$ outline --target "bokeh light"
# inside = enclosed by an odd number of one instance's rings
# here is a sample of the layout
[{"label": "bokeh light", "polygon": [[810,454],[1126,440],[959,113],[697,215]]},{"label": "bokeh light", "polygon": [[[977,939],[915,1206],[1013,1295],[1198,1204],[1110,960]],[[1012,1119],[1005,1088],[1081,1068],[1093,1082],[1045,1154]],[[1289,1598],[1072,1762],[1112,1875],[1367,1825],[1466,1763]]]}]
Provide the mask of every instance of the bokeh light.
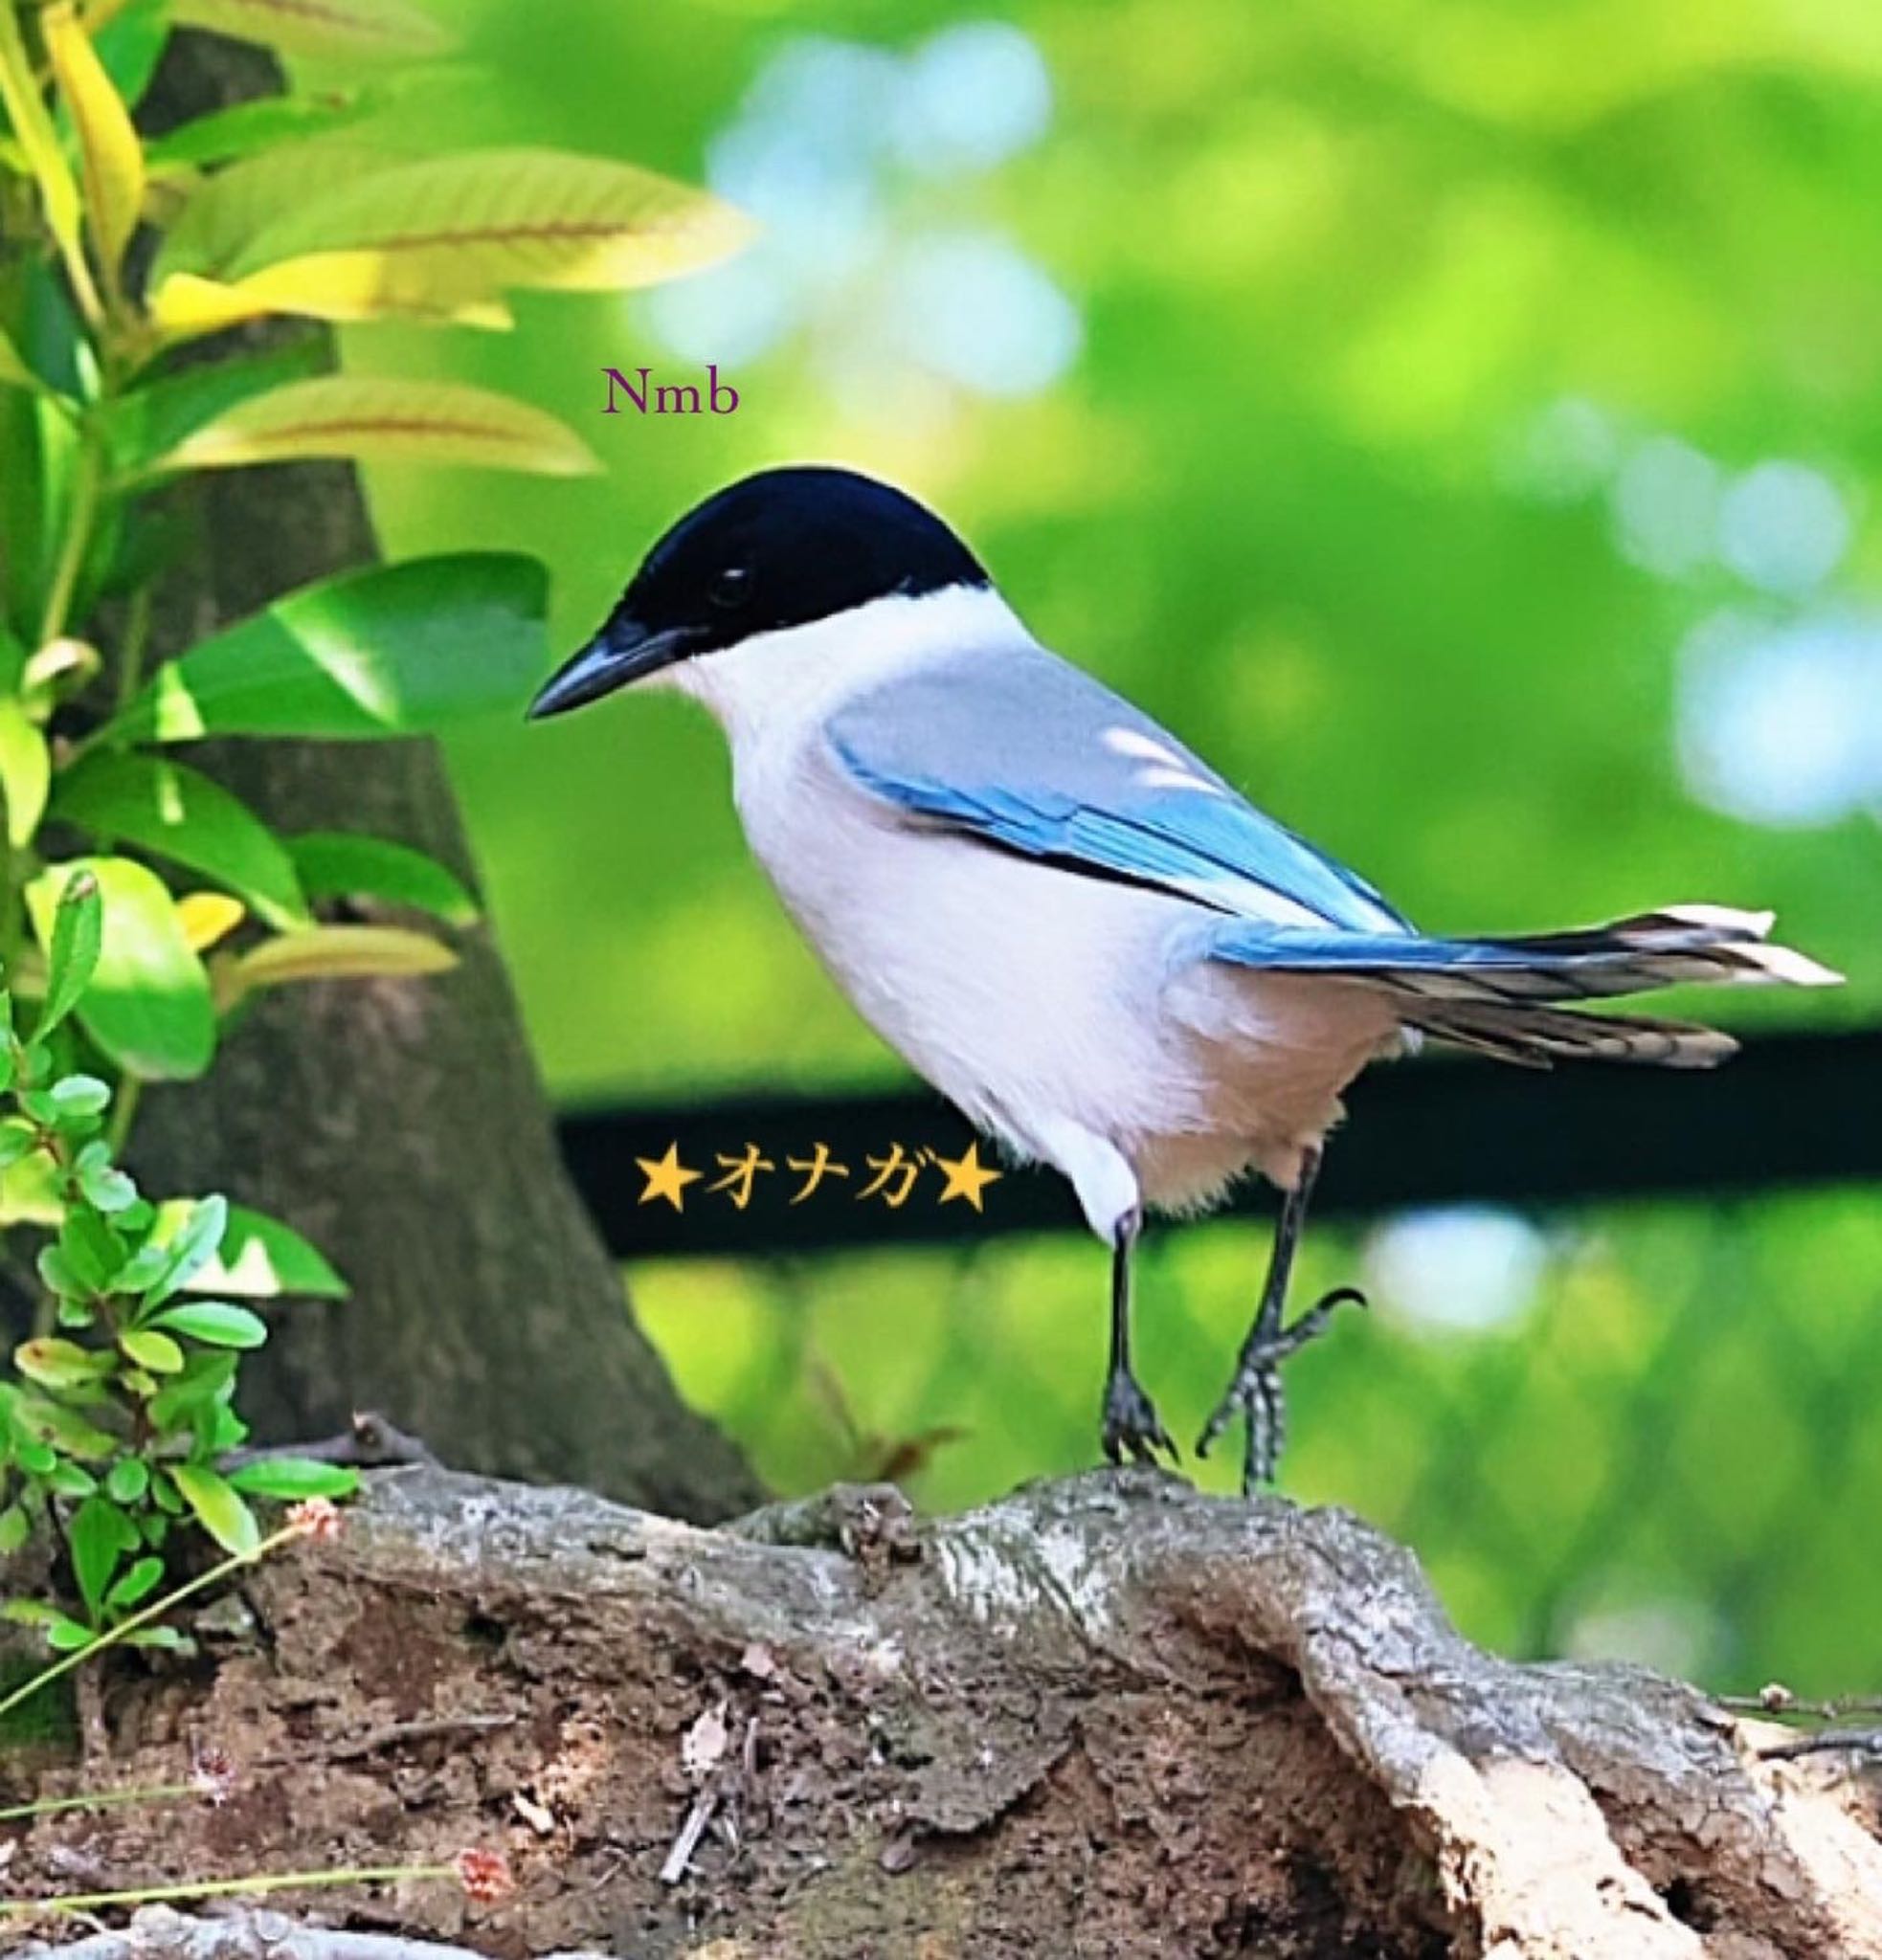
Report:
[{"label": "bokeh light", "polygon": [[[976,186],[985,174],[1041,141],[1052,119],[1051,80],[1037,44],[1016,26],[974,21],[944,29],[904,55],[854,41],[811,34],[789,39],[769,57],[706,152],[711,186],[764,223],[759,242],[731,265],[639,299],[635,308],[667,347],[695,361],[748,362],[796,338],[808,371],[818,375],[845,412],[883,419],[922,413],[922,380],[997,400],[1039,393],[1057,382],[1079,354],[1083,334],[1078,309],[1046,269],[990,213]],[[945,209],[935,211],[926,194],[938,183],[951,189]]]}]

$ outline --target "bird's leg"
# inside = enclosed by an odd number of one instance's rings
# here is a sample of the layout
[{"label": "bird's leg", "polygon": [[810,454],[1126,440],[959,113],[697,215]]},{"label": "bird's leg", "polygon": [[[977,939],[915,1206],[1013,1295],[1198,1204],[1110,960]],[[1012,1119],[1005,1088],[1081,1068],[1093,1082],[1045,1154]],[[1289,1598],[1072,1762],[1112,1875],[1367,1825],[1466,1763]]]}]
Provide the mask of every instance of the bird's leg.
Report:
[{"label": "bird's leg", "polygon": [[1131,1261],[1141,1225],[1141,1214],[1133,1209],[1119,1221],[1113,1239],[1110,1312],[1110,1348],[1103,1408],[1102,1442],[1106,1457],[1115,1465],[1128,1457],[1138,1462],[1154,1463],[1159,1448],[1175,1459],[1176,1452],[1145,1391],[1131,1373],[1130,1347]]},{"label": "bird's leg", "polygon": [[1343,1286],[1328,1294],[1290,1326],[1284,1326],[1283,1314],[1288,1282],[1321,1154],[1316,1146],[1305,1152],[1297,1184],[1286,1194],[1259,1309],[1239,1352],[1235,1373],[1198,1442],[1198,1455],[1204,1457],[1238,1413],[1246,1417],[1243,1479],[1243,1494],[1275,1477],[1287,1429],[1280,1363],[1322,1332],[1341,1303],[1365,1301],[1356,1289]]}]

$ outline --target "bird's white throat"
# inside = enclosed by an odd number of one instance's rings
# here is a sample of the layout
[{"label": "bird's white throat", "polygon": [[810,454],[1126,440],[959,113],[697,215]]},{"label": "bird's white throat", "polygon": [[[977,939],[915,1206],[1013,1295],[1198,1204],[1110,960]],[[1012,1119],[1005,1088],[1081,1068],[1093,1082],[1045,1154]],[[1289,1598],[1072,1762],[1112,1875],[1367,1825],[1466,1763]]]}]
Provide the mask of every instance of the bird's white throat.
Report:
[{"label": "bird's white throat", "polygon": [[728,648],[681,661],[655,678],[651,684],[669,686],[702,702],[719,721],[736,748],[762,733],[769,742],[821,721],[845,701],[929,662],[964,650],[1033,645],[1032,636],[1006,602],[990,587],[961,585],[915,596],[886,596],[809,624],[753,635]]}]

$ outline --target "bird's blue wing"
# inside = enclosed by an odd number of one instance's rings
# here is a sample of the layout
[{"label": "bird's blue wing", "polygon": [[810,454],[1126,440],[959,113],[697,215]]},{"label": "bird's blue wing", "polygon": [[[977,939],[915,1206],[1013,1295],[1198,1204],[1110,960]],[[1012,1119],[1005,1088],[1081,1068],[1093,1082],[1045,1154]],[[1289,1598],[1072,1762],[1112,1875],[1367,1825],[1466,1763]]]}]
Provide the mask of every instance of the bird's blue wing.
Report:
[{"label": "bird's blue wing", "polygon": [[1408,925],[1367,882],[1259,812],[1159,725],[1097,681],[1042,649],[1021,647],[964,653],[883,683],[834,714],[826,728],[833,753],[859,787],[910,813],[997,847],[1078,872],[1156,887],[1230,915],[1267,922],[1318,923],[1363,932],[1401,932]]}]

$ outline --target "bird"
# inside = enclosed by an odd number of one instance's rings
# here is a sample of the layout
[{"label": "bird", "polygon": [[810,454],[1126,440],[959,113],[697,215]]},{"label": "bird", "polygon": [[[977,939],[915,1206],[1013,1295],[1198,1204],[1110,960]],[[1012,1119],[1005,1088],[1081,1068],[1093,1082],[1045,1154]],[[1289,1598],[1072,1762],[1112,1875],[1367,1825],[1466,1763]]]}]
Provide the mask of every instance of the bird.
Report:
[{"label": "bird", "polygon": [[1131,1260],[1149,1214],[1196,1214],[1257,1172],[1282,1194],[1265,1280],[1229,1381],[1196,1447],[1201,1456],[1241,1420],[1244,1492],[1274,1480],[1286,1429],[1280,1366],[1360,1294],[1341,1286],[1288,1324],[1288,1285],[1327,1138],[1344,1113],[1340,1096],[1367,1064],[1435,1041],[1532,1067],[1580,1058],[1707,1068],[1736,1046],[1725,1034],[1691,1023],[1588,1011],[1586,1005],[1687,981],[1834,985],[1842,976],[1768,938],[1773,915],[1716,904],[1677,904],[1567,932],[1465,937],[1423,933],[1369,881],[1263,812],[1152,717],[1035,639],[973,551],[943,519],[899,488],[842,466],[790,465],[743,477],[693,507],[654,543],[597,632],[535,694],[528,718],[555,717],[628,687],[674,689],[708,709],[728,739],[735,804],[749,846],[828,974],[881,1037],[1013,1158],[1057,1169],[1109,1255],[1109,1347],[1098,1433],[1112,1463],[1178,1455],[1131,1363]]}]

